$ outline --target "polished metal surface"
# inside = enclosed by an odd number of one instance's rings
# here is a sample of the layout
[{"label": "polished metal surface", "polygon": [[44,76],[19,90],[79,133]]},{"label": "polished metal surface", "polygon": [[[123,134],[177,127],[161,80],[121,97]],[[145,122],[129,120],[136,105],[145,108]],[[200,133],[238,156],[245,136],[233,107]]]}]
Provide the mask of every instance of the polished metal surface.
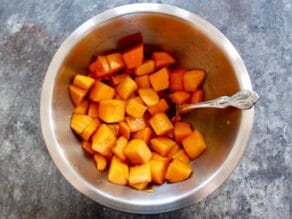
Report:
[{"label": "polished metal surface", "polygon": [[189,69],[198,68],[207,71],[207,77],[203,87],[206,101],[222,95],[230,96],[240,90],[252,90],[250,79],[244,64],[237,51],[221,32],[205,20],[187,11],[171,6],[159,4],[133,4],[119,7],[109,10],[94,17],[83,24],[72,33],[64,42],[54,56],[47,71],[42,90],[41,99],[41,123],[42,131],[49,153],[60,171],[69,182],[79,191],[101,204],[122,211],[147,214],[170,211],[195,203],[206,197],[221,185],[236,167],[246,147],[252,127],[254,114],[254,109],[243,111],[232,108],[220,109],[199,109],[185,116],[184,119],[192,123],[194,127],[200,130],[205,137],[208,148],[204,154],[191,163],[193,170],[191,178],[183,182],[154,187],[155,193],[147,193],[112,184],[107,181],[106,173],[98,173],[93,161],[84,155],[79,142],[70,129],[69,124],[73,108],[68,93],[68,86],[71,82],[74,75],[87,73],[87,67],[94,55],[120,48],[117,43],[120,38],[138,32],[142,34],[144,42],[151,48],[157,46],[174,54],[177,61],[177,66]]},{"label": "polished metal surface", "polygon": [[193,110],[195,109],[204,108],[216,108],[223,109],[229,107],[233,107],[244,110],[248,110],[248,109],[252,108],[257,101],[259,97],[258,94],[253,91],[245,90],[241,90],[235,94],[231,96],[232,97],[226,96],[218,97],[218,98],[207,101],[194,104],[184,104],[176,106],[176,114],[181,114],[188,113]]}]

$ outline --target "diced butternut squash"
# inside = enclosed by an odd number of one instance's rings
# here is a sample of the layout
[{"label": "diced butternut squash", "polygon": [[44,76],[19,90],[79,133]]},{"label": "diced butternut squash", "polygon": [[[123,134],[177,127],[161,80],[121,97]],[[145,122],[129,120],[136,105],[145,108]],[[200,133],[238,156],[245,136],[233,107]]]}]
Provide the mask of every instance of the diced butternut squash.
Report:
[{"label": "diced butternut squash", "polygon": [[85,140],[88,141],[89,139],[95,131],[96,131],[100,124],[100,121],[97,119],[93,119],[89,125],[83,130],[80,136]]},{"label": "diced butternut squash", "polygon": [[129,69],[133,69],[141,65],[142,65],[144,57],[144,48],[143,44],[138,45],[130,49],[122,54],[122,57],[125,63],[127,68]]},{"label": "diced butternut squash", "polygon": [[76,107],[75,108],[73,112],[73,113],[78,114],[86,114],[88,109],[89,103],[87,100],[84,100]]},{"label": "diced butternut squash", "polygon": [[94,83],[96,81],[92,78],[84,75],[77,74],[74,78],[73,83],[73,85],[85,90],[88,91]]},{"label": "diced butternut squash", "polygon": [[165,181],[165,177],[168,165],[169,164],[161,160],[153,160],[153,158],[150,162],[151,171],[152,181],[154,183],[159,185],[164,183]]},{"label": "diced butternut squash", "polygon": [[174,133],[176,142],[180,144],[184,138],[191,134],[192,132],[191,124],[184,122],[176,122],[174,126]]},{"label": "diced butternut squash", "polygon": [[87,126],[92,122],[92,118],[86,115],[78,114],[73,114],[71,120],[71,125],[70,123],[71,128],[75,133],[80,135]]},{"label": "diced butternut squash", "polygon": [[110,73],[112,74],[117,72],[121,70],[124,66],[125,65],[123,61],[122,57],[120,53],[113,53],[111,54],[106,56],[107,59],[110,67]]},{"label": "diced butternut squash", "polygon": [[131,184],[129,182],[129,186],[135,189],[140,190],[144,190],[149,183],[147,182],[143,183],[141,183]]},{"label": "diced butternut squash", "polygon": [[135,70],[135,74],[136,76],[140,76],[149,74],[153,73],[155,68],[155,64],[153,60],[149,60],[145,61],[142,65],[138,66]]},{"label": "diced butternut squash", "polygon": [[151,158],[152,154],[148,146],[143,140],[139,139],[131,139],[124,150],[124,153],[130,162],[135,165],[143,164],[149,162]]},{"label": "diced butternut squash", "polygon": [[99,118],[105,122],[110,123],[115,123],[123,121],[125,117],[125,109],[126,105],[125,101],[121,100],[104,100],[99,102]]},{"label": "diced butternut squash", "polygon": [[107,163],[107,161],[105,157],[97,153],[95,154],[94,155],[94,160],[95,160],[98,171],[102,172],[106,169]]},{"label": "diced butternut squash", "polygon": [[125,120],[130,129],[131,132],[136,132],[145,128],[146,126],[146,124],[144,118],[136,118],[128,116],[128,117],[125,118]]},{"label": "diced butternut squash", "polygon": [[92,149],[91,147],[91,143],[88,141],[82,141],[81,143],[82,147],[84,150],[85,151],[89,154],[92,155],[95,153]]},{"label": "diced butternut squash", "polygon": [[138,87],[135,81],[129,76],[128,75],[116,88],[116,90],[121,97],[121,98],[125,100],[132,94],[136,91]]},{"label": "diced butternut squash", "polygon": [[141,102],[134,98],[133,98],[129,100],[127,105],[126,108],[126,113],[131,116],[135,118],[139,118],[143,117],[144,113],[147,109],[147,107],[143,104],[139,103]]},{"label": "diced butternut squash", "polygon": [[155,115],[157,113],[162,113],[166,112],[169,108],[169,106],[165,99],[160,99],[158,103],[155,105],[148,108],[148,111],[153,115]]},{"label": "diced butternut squash", "polygon": [[113,153],[123,161],[126,161],[126,157],[124,153],[124,149],[126,148],[128,141],[126,137],[122,136],[118,138],[115,146],[112,151],[113,151]]},{"label": "diced butternut squash", "polygon": [[198,89],[198,88],[201,84],[203,81],[205,77],[205,72],[201,70],[191,70],[193,71],[189,71],[185,72],[183,78],[184,90],[189,92],[193,92]]},{"label": "diced butternut squash", "polygon": [[111,129],[114,134],[116,138],[119,137],[119,125],[114,123],[115,124],[107,124],[107,126]]},{"label": "diced butternut squash", "polygon": [[97,59],[88,66],[90,67],[88,67],[91,73],[95,74],[97,66],[98,59],[97,61]]},{"label": "diced butternut squash", "polygon": [[92,137],[92,149],[97,152],[105,156],[109,155],[111,152],[116,143],[116,138],[114,134],[110,128],[105,124],[101,124],[99,128],[97,130]]},{"label": "diced butternut squash", "polygon": [[108,100],[113,98],[115,94],[115,90],[111,87],[106,84],[99,81],[97,81],[93,86],[89,94],[89,98],[93,101],[98,102],[104,100]]},{"label": "diced butternut squash", "polygon": [[122,162],[120,159],[115,156],[113,156],[110,166],[108,176],[108,180],[113,183],[121,185],[125,185],[128,183],[129,175],[129,168],[127,164]]},{"label": "diced butternut squash", "polygon": [[157,93],[158,92],[156,92],[151,88],[142,88],[144,89],[139,89],[138,92],[141,98],[146,105],[150,107],[155,105],[159,103],[159,97]]},{"label": "diced butternut squash", "polygon": [[121,83],[127,76],[128,78],[128,74],[122,73],[124,74],[113,75],[111,78],[113,85],[117,85]]},{"label": "diced butternut squash", "polygon": [[190,159],[186,153],[183,149],[179,149],[172,157],[174,159],[176,159],[188,164],[190,161]]},{"label": "diced butternut squash", "polygon": [[132,136],[133,138],[137,139],[141,139],[147,143],[145,144],[148,144],[154,133],[153,132],[151,128],[147,127],[146,127],[143,129],[133,133]]},{"label": "diced butternut squash", "polygon": [[152,138],[150,141],[151,149],[156,152],[162,156],[166,156],[172,149],[176,144],[176,142],[175,142],[169,138],[165,137],[158,137],[156,138]]},{"label": "diced butternut squash", "polygon": [[110,74],[110,66],[109,64],[106,56],[98,56],[97,59],[96,66],[96,70],[95,72],[91,72],[93,73],[93,77],[95,78],[99,78]]},{"label": "diced butternut squash", "polygon": [[168,182],[173,183],[183,181],[190,177],[191,173],[192,173],[192,169],[190,165],[183,162],[179,160],[173,160],[168,166],[165,178],[166,178]]},{"label": "diced butternut squash", "polygon": [[183,83],[183,77],[186,70],[178,69],[176,70],[172,70],[174,71],[170,72],[170,87],[171,91],[180,91],[184,90]]},{"label": "diced butternut squash", "polygon": [[98,118],[98,103],[92,102],[90,102],[87,114],[89,116],[92,118]]},{"label": "diced butternut squash", "polygon": [[83,100],[86,94],[86,90],[80,88],[73,85],[70,85],[69,88],[70,95],[72,102],[74,106],[78,106]]},{"label": "diced butternut squash", "polygon": [[158,135],[158,136],[166,134],[169,131],[173,129],[173,126],[171,122],[165,113],[156,113],[149,121],[149,122],[156,135]]},{"label": "diced butternut squash", "polygon": [[202,152],[206,150],[206,144],[204,138],[201,133],[197,130],[194,130],[190,135],[183,139],[182,143],[185,150],[188,155],[191,159],[194,159],[198,157]]},{"label": "diced butternut squash", "polygon": [[150,88],[150,84],[149,77],[148,75],[144,75],[144,76],[135,77],[135,82],[136,82],[139,89],[144,88]]},{"label": "diced butternut squash", "polygon": [[180,146],[177,144],[175,144],[175,145],[167,155],[166,157],[171,160],[172,159],[174,154],[178,151],[180,150]]},{"label": "diced butternut squash", "polygon": [[190,98],[191,95],[187,92],[183,91],[177,91],[175,92],[170,94],[169,97],[172,102],[178,105],[187,103]]},{"label": "diced butternut squash", "polygon": [[175,59],[169,54],[166,52],[153,52],[152,54],[152,58],[155,62],[155,67],[158,68],[166,67],[174,63],[175,63]]},{"label": "diced butternut squash", "polygon": [[167,68],[164,68],[149,76],[149,79],[152,86],[155,91],[159,91],[164,90],[169,88],[169,72]]},{"label": "diced butternut squash", "polygon": [[120,122],[119,125],[119,135],[121,136],[123,136],[127,139],[131,138],[130,137],[131,132],[130,128],[126,122]]},{"label": "diced butternut squash", "polygon": [[172,158],[162,156],[159,154],[155,152],[152,152],[152,158],[150,159],[155,160],[157,160],[165,162],[167,165],[171,159]]},{"label": "diced butternut squash", "polygon": [[131,167],[130,166],[129,180],[129,184],[134,185],[132,184],[143,183],[147,183],[151,182],[152,179],[151,174],[151,169],[150,164],[149,162],[144,164]]},{"label": "diced butternut squash", "polygon": [[204,95],[203,90],[197,90],[192,94],[191,101],[189,102],[194,103],[198,103],[203,101],[204,97]]}]

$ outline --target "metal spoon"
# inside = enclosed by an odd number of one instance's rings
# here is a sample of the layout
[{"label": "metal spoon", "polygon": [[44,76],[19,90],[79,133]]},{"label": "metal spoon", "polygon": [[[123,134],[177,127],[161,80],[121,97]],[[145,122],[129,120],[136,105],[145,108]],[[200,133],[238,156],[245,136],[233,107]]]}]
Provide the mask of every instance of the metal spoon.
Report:
[{"label": "metal spoon", "polygon": [[[178,119],[181,114],[183,114],[187,113],[195,109],[202,108],[224,108],[232,106],[233,107],[240,109],[245,110],[249,109],[255,104],[259,97],[258,94],[253,91],[246,90],[242,90],[229,97],[230,96],[225,96],[219,97],[215,99],[207,101],[194,104],[189,104],[175,105],[175,110],[168,110],[171,112],[175,112],[175,115],[170,116],[170,118],[176,119],[177,117]],[[170,108],[172,107],[174,106],[170,106]]]}]

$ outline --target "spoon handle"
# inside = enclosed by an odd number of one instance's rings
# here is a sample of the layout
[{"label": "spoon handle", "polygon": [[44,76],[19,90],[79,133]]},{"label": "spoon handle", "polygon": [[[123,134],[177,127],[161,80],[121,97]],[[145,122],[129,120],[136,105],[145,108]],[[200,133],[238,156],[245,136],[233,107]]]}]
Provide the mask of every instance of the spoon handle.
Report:
[{"label": "spoon handle", "polygon": [[255,104],[259,97],[258,94],[253,91],[245,90],[241,90],[230,97],[228,96],[224,96],[211,100],[204,102],[193,104],[188,104],[178,105],[177,108],[178,113],[185,113],[190,111],[194,109],[203,108],[225,108],[231,106],[240,109],[245,110],[249,109]]}]

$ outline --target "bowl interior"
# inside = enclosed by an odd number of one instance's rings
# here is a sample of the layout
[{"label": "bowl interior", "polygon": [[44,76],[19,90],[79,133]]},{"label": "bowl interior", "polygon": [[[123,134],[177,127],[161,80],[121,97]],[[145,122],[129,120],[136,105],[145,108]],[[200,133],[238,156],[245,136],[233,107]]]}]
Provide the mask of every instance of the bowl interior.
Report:
[{"label": "bowl interior", "polygon": [[154,187],[155,193],[147,193],[134,190],[127,187],[112,184],[107,181],[106,173],[101,174],[97,172],[94,162],[83,153],[78,140],[71,131],[69,126],[71,114],[73,109],[68,92],[68,86],[75,74],[86,74],[88,65],[96,54],[100,54],[110,50],[119,49],[120,45],[118,43],[121,38],[134,33],[141,32],[144,42],[151,48],[158,46],[174,55],[177,60],[177,67],[189,69],[203,69],[208,73],[204,86],[206,100],[223,95],[231,95],[240,89],[239,83],[235,71],[226,55],[215,42],[211,41],[204,33],[199,31],[194,25],[184,20],[168,15],[163,15],[155,13],[133,13],[109,20],[97,26],[75,45],[64,61],[56,79],[53,94],[53,110],[54,131],[65,161],[74,168],[77,175],[93,189],[100,199],[104,197],[111,198],[119,202],[125,202],[139,206],[148,205],[155,205],[155,203],[169,203],[198,189],[206,183],[222,165],[232,148],[237,135],[241,118],[241,111],[233,109],[210,109],[198,110],[184,117],[186,121],[190,122],[203,133],[208,147],[206,152],[192,163],[193,171],[192,177],[184,182]]}]

